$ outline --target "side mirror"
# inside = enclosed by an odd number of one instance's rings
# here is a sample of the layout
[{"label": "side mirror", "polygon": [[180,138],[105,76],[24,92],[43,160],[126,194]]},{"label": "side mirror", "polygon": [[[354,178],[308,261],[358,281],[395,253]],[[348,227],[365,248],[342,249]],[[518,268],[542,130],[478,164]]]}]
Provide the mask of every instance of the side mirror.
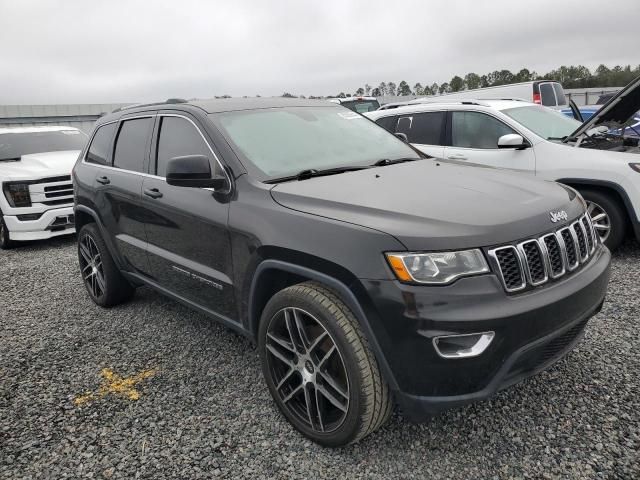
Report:
[{"label": "side mirror", "polygon": [[507,134],[499,137],[497,146],[501,149],[515,149],[520,150],[525,149],[530,147],[529,143],[525,141],[521,135],[515,134]]},{"label": "side mirror", "polygon": [[400,132],[396,132],[395,135],[397,137],[406,143],[409,143],[408,138],[406,134]]},{"label": "side mirror", "polygon": [[209,158],[203,155],[188,155],[173,158],[168,161],[166,171],[166,180],[167,184],[175,186],[186,187],[212,188],[215,190],[223,189],[229,186],[226,176],[212,176]]}]

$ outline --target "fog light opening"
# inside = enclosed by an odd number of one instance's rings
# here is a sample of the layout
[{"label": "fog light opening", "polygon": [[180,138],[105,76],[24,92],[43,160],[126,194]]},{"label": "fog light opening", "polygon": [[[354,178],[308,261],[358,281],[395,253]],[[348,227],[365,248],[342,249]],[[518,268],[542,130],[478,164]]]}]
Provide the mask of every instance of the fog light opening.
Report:
[{"label": "fog light opening", "polygon": [[439,356],[446,359],[465,358],[469,358],[477,356],[483,353],[491,343],[496,333],[490,330],[489,332],[455,335],[442,336],[434,337],[433,342],[434,347]]}]

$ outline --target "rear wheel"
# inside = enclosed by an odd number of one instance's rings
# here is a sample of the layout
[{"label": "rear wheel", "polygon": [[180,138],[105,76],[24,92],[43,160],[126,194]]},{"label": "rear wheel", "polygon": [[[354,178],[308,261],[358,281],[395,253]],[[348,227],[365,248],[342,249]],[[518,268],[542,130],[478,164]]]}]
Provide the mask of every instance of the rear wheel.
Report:
[{"label": "rear wheel", "polygon": [[617,249],[624,240],[626,235],[627,223],[626,215],[623,206],[614,198],[610,195],[596,190],[584,190],[580,192],[587,203],[587,212],[590,216],[595,230],[598,234],[602,242],[611,250]]},{"label": "rear wheel", "polygon": [[0,249],[8,249],[14,247],[14,242],[10,238],[10,234],[8,229],[4,221],[4,216],[0,213]]},{"label": "rear wheel", "polygon": [[280,291],[269,301],[263,313],[259,333],[259,347],[265,379],[276,404],[290,423],[304,435],[322,445],[336,447],[356,442],[377,429],[387,421],[392,411],[390,392],[381,374],[376,360],[351,310],[330,290],[317,283],[307,282]]},{"label": "rear wheel", "polygon": [[81,272],[84,284],[92,300],[97,304],[103,307],[110,307],[124,302],[130,299],[134,293],[135,289],[122,275],[115,264],[103,240],[95,223],[91,223],[82,227],[78,235],[78,255]]}]

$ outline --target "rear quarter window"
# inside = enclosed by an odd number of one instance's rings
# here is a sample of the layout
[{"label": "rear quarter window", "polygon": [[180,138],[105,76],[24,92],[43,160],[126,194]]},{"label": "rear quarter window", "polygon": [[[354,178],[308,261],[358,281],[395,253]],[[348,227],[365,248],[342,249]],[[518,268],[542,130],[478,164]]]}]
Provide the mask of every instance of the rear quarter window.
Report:
[{"label": "rear quarter window", "polygon": [[388,117],[383,117],[376,120],[376,123],[390,132],[393,133],[395,132],[395,128],[397,123],[397,117],[395,116],[386,116]]}]

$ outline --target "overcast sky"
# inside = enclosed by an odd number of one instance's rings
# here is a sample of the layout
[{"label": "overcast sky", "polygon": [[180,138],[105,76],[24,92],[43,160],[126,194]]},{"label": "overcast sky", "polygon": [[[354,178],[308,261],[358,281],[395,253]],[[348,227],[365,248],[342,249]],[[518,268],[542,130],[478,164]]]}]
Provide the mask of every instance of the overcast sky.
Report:
[{"label": "overcast sky", "polygon": [[640,16],[640,1],[542,0],[527,2],[508,0],[385,1],[313,0],[277,0],[175,1],[0,0],[0,104],[137,102],[178,97],[211,97],[215,95],[279,95],[286,91],[296,94],[331,95],[341,91],[352,92],[366,83],[376,87],[381,81],[407,81],[410,85],[440,83],[472,71],[479,74],[505,68],[516,71],[523,67],[542,73],[561,65],[583,64],[593,69],[599,64],[639,64],[638,23]]}]

